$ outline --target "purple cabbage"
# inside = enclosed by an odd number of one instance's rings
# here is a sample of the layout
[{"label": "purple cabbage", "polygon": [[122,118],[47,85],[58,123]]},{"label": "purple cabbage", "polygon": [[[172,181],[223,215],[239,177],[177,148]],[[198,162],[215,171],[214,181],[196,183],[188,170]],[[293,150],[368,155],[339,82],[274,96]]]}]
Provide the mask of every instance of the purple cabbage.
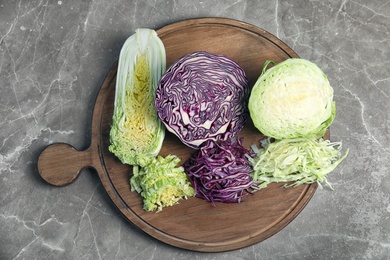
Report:
[{"label": "purple cabbage", "polygon": [[227,140],[233,137],[243,128],[247,115],[247,102],[250,91],[248,87],[248,80],[244,71],[236,62],[223,55],[217,55],[201,51],[198,51],[184,56],[175,62],[166,72],[160,80],[155,93],[155,106],[159,117],[169,131],[176,135],[183,143],[192,148],[199,148],[206,140]]},{"label": "purple cabbage", "polygon": [[254,153],[242,146],[242,139],[237,140],[229,140],[222,142],[207,141],[196,153],[185,162],[183,166],[188,177],[195,191],[197,197],[205,199],[214,204],[214,202],[237,203],[241,202],[243,197],[258,189],[257,184],[253,182],[252,178],[250,175],[252,169],[246,157],[247,156],[253,157]]}]

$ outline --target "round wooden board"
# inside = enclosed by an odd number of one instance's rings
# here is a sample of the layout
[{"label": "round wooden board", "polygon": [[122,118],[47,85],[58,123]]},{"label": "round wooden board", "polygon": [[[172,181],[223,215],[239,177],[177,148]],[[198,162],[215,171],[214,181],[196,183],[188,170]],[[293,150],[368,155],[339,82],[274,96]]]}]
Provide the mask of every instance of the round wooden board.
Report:
[{"label": "round wooden board", "polygon": [[[129,180],[131,173],[131,168],[122,164],[107,149],[109,142],[108,138],[113,110],[114,90],[115,79],[111,78],[110,87],[104,106],[101,121],[101,128],[102,162],[105,166],[105,170],[101,177],[104,185],[125,217],[138,227],[150,235],[166,243],[182,248],[199,251],[225,251],[245,247],[259,242],[276,233],[288,224],[303,208],[312,196],[316,188],[316,185],[306,185],[294,188],[283,188],[283,184],[275,184],[257,192],[253,195],[245,197],[242,203],[236,204],[217,203],[215,207],[210,203],[198,198],[183,200],[177,205],[165,208],[159,213],[147,212],[142,209],[142,198],[136,193],[130,191]],[[237,62],[245,70],[252,86],[260,74],[264,63],[268,58],[278,63],[288,58],[297,56],[294,52],[278,39],[263,30],[242,22],[223,19],[207,18],[182,21],[162,28],[156,31],[166,47],[167,59],[167,67],[179,58],[188,53],[201,50],[217,54],[224,54]],[[171,153],[180,157],[183,163],[196,150],[186,147],[173,134],[167,133],[161,152],[164,156]],[[259,144],[259,140],[263,138],[259,131],[249,122],[240,134],[244,139],[244,145],[249,148],[250,144]]]},{"label": "round wooden board", "polygon": [[[297,216],[309,201],[317,188],[316,184],[287,188],[283,187],[284,183],[274,184],[244,198],[242,203],[236,204],[216,203],[215,207],[210,203],[198,198],[191,198],[171,207],[164,208],[161,212],[144,212],[141,195],[130,191],[129,180],[131,176],[131,167],[123,164],[108,150],[110,129],[113,111],[117,63],[109,72],[104,81],[97,97],[93,113],[91,147],[81,152],[66,144],[53,144],[43,151],[38,161],[38,171],[48,183],[59,186],[68,184],[74,181],[83,167],[92,167],[96,169],[107,192],[116,206],[126,219],[151,236],[163,242],[179,248],[204,252],[218,252],[238,249],[258,243],[280,231]],[[188,53],[201,50],[217,54],[224,54],[238,63],[246,71],[251,87],[259,76],[266,60],[272,60],[278,63],[288,58],[298,57],[296,53],[276,37],[255,26],[235,20],[216,18],[202,18],[178,22],[162,28],[156,31],[166,47],[167,68],[177,59]],[[183,163],[195,150],[187,147],[171,134],[167,133],[160,155],[174,154],[180,157]],[[249,121],[239,135],[244,138],[244,144],[248,149],[251,144],[257,144],[264,137]]]}]

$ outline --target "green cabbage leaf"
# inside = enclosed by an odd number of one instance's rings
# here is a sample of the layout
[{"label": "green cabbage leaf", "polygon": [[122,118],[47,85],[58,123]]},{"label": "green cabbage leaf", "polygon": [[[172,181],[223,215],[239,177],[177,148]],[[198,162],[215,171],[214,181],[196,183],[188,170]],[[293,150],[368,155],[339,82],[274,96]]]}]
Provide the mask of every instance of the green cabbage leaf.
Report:
[{"label": "green cabbage leaf", "polygon": [[110,134],[110,143],[109,150],[117,156],[123,164],[127,164],[144,166],[154,157],[158,154],[162,146],[165,134],[165,129],[158,117],[154,105],[154,96],[156,87],[160,79],[166,68],[166,57],[165,48],[162,42],[153,29],[137,29],[135,33],[126,40],[121,50],[118,63],[113,119]]}]

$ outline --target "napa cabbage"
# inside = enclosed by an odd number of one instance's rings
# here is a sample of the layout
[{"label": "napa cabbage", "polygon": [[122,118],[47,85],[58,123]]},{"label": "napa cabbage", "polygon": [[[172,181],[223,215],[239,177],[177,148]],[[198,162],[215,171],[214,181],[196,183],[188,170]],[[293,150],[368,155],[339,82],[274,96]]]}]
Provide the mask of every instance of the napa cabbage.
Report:
[{"label": "napa cabbage", "polygon": [[119,58],[116,82],[114,108],[113,119],[110,134],[110,143],[109,150],[117,156],[123,164],[127,164],[144,166],[154,157],[158,154],[162,146],[165,134],[165,129],[158,117],[154,105],[154,95],[157,84],[166,68],[166,57],[165,48],[162,42],[153,29],[137,29],[135,33],[126,40],[121,50]]}]

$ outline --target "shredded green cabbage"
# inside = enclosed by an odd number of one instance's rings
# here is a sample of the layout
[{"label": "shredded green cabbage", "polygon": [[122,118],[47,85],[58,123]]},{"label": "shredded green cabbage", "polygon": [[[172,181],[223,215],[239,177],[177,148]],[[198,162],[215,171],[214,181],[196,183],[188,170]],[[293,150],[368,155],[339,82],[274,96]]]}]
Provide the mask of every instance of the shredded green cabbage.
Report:
[{"label": "shredded green cabbage", "polygon": [[254,182],[258,183],[260,188],[265,188],[269,184],[273,182],[291,182],[285,186],[295,186],[303,184],[309,184],[317,182],[320,186],[323,181],[332,188],[330,184],[327,180],[326,175],[335,169],[340,162],[348,155],[348,149],[343,157],[341,151],[342,146],[341,142],[332,142],[322,139],[317,140],[313,138],[295,138],[293,139],[283,139],[272,142],[268,141],[262,143],[263,148],[259,149],[253,144],[252,149],[257,155],[253,158],[248,159],[253,168],[252,177]]},{"label": "shredded green cabbage", "polygon": [[167,157],[158,156],[154,158],[144,167],[133,167],[133,175],[130,180],[131,190],[140,193],[143,198],[144,208],[147,211],[161,211],[163,207],[170,206],[177,204],[180,199],[186,199],[195,195],[195,192],[186,175],[182,166],[176,167],[180,160],[177,156],[171,155],[165,156]]},{"label": "shredded green cabbage", "polygon": [[119,56],[117,76],[113,120],[110,133],[110,143],[109,150],[117,156],[122,163],[133,165],[145,165],[149,160],[157,155],[160,151],[165,134],[165,130],[162,123],[158,118],[154,105],[154,95],[158,82],[165,71],[166,67],[166,58],[165,47],[155,31],[150,29],[137,29],[135,33],[127,39],[122,48]]}]

